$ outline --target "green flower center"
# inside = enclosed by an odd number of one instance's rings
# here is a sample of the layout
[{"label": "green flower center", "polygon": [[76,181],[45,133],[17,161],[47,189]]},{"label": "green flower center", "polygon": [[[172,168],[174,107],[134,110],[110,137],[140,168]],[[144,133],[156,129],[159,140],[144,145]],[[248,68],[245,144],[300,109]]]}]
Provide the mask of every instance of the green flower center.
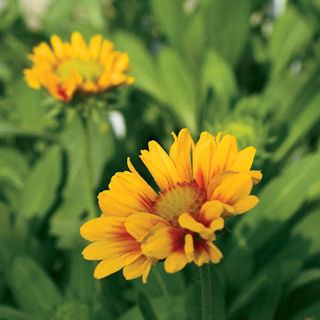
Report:
[{"label": "green flower center", "polygon": [[72,76],[72,72],[75,70],[83,77],[84,81],[88,81],[92,82],[96,81],[99,76],[100,76],[103,69],[103,66],[99,65],[96,61],[91,59],[87,60],[85,60],[78,58],[74,58],[76,59],[69,60],[63,63],[57,67],[56,72],[56,73],[62,81],[64,81],[71,78]]},{"label": "green flower center", "polygon": [[167,190],[162,191],[156,199],[153,206],[152,211],[155,214],[160,216],[170,222],[173,227],[177,226],[179,217],[183,213],[190,213],[196,217],[199,213],[202,206],[207,200],[205,191],[199,187],[196,181],[192,180],[191,182],[178,183],[177,185]]}]

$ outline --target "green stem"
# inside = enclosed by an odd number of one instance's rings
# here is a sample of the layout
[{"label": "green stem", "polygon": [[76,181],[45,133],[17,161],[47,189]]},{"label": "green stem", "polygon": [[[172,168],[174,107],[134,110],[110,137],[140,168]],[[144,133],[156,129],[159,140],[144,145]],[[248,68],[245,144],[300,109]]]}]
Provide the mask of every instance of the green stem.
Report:
[{"label": "green stem", "polygon": [[93,196],[93,179],[92,168],[91,155],[89,135],[89,131],[87,118],[86,118],[79,112],[81,127],[82,143],[83,165],[85,185],[85,190],[87,205],[88,215],[89,213],[88,219],[92,219],[96,217],[96,204],[95,200]]},{"label": "green stem", "polygon": [[209,264],[206,263],[200,268],[202,296],[202,320],[209,320],[211,316],[211,283],[210,272],[210,268]]}]

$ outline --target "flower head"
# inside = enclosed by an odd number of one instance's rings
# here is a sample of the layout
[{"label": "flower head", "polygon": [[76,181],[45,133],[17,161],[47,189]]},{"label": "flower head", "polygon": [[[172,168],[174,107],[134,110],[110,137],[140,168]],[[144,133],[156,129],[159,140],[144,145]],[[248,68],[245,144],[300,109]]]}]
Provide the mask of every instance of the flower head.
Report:
[{"label": "flower head", "polygon": [[102,278],[123,268],[125,279],[131,279],[142,276],[145,283],[152,264],[165,258],[164,267],[168,273],[175,273],[192,261],[199,266],[208,262],[218,263],[222,257],[221,251],[212,243],[216,238],[215,232],[224,228],[225,217],[244,213],[258,204],[258,198],[250,194],[253,185],[259,182],[263,175],[258,171],[250,171],[256,149],[250,147],[238,152],[235,137],[228,135],[221,139],[221,132],[215,137],[206,132],[201,133],[199,141],[195,144],[187,129],[182,129],[178,136],[173,134],[175,140],[168,155],[156,141],[149,142],[149,150],[143,150],[141,157],[161,191],[157,194],[138,173],[128,159],[129,171],[115,174],[109,185],[109,190],[99,193],[99,203],[102,213],[100,217],[87,222],[80,229],[81,234],[85,239],[94,242],[83,250],[84,258],[90,260],[102,260],[95,269],[95,278]]},{"label": "flower head", "polygon": [[114,51],[112,43],[107,40],[102,40],[101,35],[96,35],[92,37],[88,46],[84,41],[80,33],[74,32],[71,37],[71,43],[65,42],[64,44],[59,37],[54,34],[51,38],[52,49],[48,44],[43,42],[32,50],[35,52],[28,57],[33,61],[32,69],[24,69],[25,79],[30,87],[37,89],[42,87],[46,88],[53,97],[59,100],[70,102],[75,92],[82,92],[87,94],[94,93],[103,92],[117,86],[131,84],[134,79],[124,74],[129,68],[129,60],[127,54]]}]

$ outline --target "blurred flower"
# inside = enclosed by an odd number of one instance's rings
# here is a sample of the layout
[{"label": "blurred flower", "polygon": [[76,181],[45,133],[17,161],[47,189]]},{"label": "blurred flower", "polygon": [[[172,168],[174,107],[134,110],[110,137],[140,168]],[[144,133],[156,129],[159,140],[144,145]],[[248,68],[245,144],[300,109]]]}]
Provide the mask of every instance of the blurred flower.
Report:
[{"label": "blurred flower", "polygon": [[149,150],[143,150],[141,158],[161,190],[158,195],[137,172],[128,158],[128,166],[131,172],[118,173],[110,180],[109,189],[99,194],[99,204],[103,213],[100,217],[87,222],[80,229],[81,235],[86,239],[93,242],[83,252],[84,258],[90,260],[102,260],[95,269],[94,277],[102,278],[123,268],[124,277],[128,280],[142,276],[145,283],[151,266],[159,260],[166,259],[164,263],[166,272],[171,273],[179,271],[188,263],[193,261],[199,266],[208,262],[218,263],[222,257],[220,250],[212,243],[216,238],[215,232],[224,228],[224,219],[231,215],[242,214],[257,205],[258,198],[250,194],[253,185],[259,182],[262,177],[260,171],[250,171],[256,148],[250,147],[238,152],[235,136],[227,135],[221,139],[221,132],[215,137],[206,132],[202,133],[196,145],[191,137],[188,129],[182,129],[178,136],[174,135],[175,140],[168,155],[155,140],[149,143]]},{"label": "blurred flower", "polygon": [[102,40],[101,35],[96,35],[91,38],[89,46],[86,45],[80,33],[74,32],[71,37],[71,43],[63,43],[59,37],[54,34],[51,38],[52,50],[48,44],[44,42],[33,49],[34,53],[28,56],[33,62],[32,69],[24,69],[25,79],[30,87],[37,89],[42,87],[46,88],[53,97],[59,100],[69,102],[75,93],[80,92],[88,94],[103,92],[117,86],[131,84],[135,79],[124,74],[129,68],[129,59],[127,54],[114,51],[112,43],[107,40]]}]

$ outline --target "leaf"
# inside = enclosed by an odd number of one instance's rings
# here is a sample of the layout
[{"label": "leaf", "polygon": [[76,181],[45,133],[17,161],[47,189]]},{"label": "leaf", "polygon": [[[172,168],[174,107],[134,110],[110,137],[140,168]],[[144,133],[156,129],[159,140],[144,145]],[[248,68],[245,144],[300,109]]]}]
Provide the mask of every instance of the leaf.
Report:
[{"label": "leaf", "polygon": [[114,35],[113,40],[116,46],[117,50],[121,50],[128,53],[132,70],[131,73],[135,80],[134,85],[140,89],[146,92],[163,102],[168,102],[168,99],[162,87],[161,81],[159,81],[160,75],[157,67],[151,55],[147,50],[144,44],[137,38],[132,35],[122,32],[118,32]]},{"label": "leaf", "polygon": [[306,308],[290,319],[293,320],[307,320],[307,318],[312,319],[319,319],[320,317],[320,302],[317,302],[312,305]]},{"label": "leaf", "polygon": [[166,47],[161,50],[158,56],[159,65],[165,85],[167,94],[170,99],[171,105],[174,111],[182,123],[182,125],[188,127],[192,133],[196,134],[196,98],[195,83],[193,78],[189,72],[189,70],[178,55],[174,50]]},{"label": "leaf", "polygon": [[150,0],[151,8],[156,17],[164,29],[165,33],[169,40],[171,47],[182,48],[181,44],[183,35],[185,30],[186,22],[186,15],[183,6],[184,2],[180,0],[164,0],[160,1],[156,0]]},{"label": "leaf", "polygon": [[313,212],[309,214],[293,227],[292,232],[292,236],[302,236],[303,239],[308,241],[306,248],[309,256],[316,254],[320,251],[319,235],[320,221],[319,217],[320,213],[320,208],[316,208]]},{"label": "leaf", "polygon": [[[236,240],[243,247],[249,246],[250,250],[255,250],[270,239],[296,211],[307,198],[309,186],[319,177],[319,167],[320,153],[314,155],[306,156],[297,163],[286,168],[281,175],[272,180],[259,194],[260,203],[252,210],[244,215],[240,221],[236,225],[233,231],[233,240]],[[229,244],[232,249],[234,242]]]},{"label": "leaf", "polygon": [[136,291],[144,293],[148,297],[158,297],[172,295],[182,294],[184,292],[186,285],[181,273],[168,274],[170,273],[165,272],[163,264],[159,262],[157,265],[153,266],[148,277],[148,282],[145,284],[143,284],[140,278],[132,280],[131,282],[136,290]]},{"label": "leaf", "polygon": [[42,268],[34,260],[27,256],[20,255],[14,259],[9,284],[13,294],[16,303],[25,311],[37,316],[38,319],[47,319],[51,317],[52,313],[62,301],[62,297],[58,289],[50,278]]},{"label": "leaf", "polygon": [[248,320],[271,320],[273,319],[280,301],[283,288],[283,279],[280,266],[278,263],[274,263],[270,266],[267,266],[262,273],[267,274],[267,279],[262,286],[259,292],[254,298],[254,302],[248,314]]},{"label": "leaf", "polygon": [[302,272],[290,283],[286,290],[286,295],[290,294],[293,291],[298,289],[299,288],[315,281],[319,281],[320,279],[320,269],[318,268],[313,268]]},{"label": "leaf", "polygon": [[235,314],[240,311],[241,308],[243,308],[252,301],[252,300],[261,289],[261,287],[267,280],[267,275],[263,274],[260,274],[254,278],[245,285],[242,290],[238,293],[236,297],[231,304],[229,309],[228,311],[227,318],[230,318]]},{"label": "leaf", "polygon": [[228,110],[231,100],[237,95],[238,91],[236,80],[231,65],[224,59],[214,50],[209,50],[206,54],[203,65],[202,72],[202,77],[203,99],[205,99],[209,88],[213,89],[214,98],[219,109]]},{"label": "leaf", "polygon": [[[184,296],[171,296],[167,298],[156,298],[150,299],[151,304],[154,309],[155,313],[159,320],[188,320],[188,315],[185,310],[184,305]],[[127,312],[118,319],[120,320],[144,320],[144,319],[138,307],[136,306]]]},{"label": "leaf", "polygon": [[14,309],[9,306],[1,305],[0,306],[0,311],[1,319],[4,320],[34,320],[34,318],[20,311]]},{"label": "leaf", "polygon": [[215,50],[232,65],[236,65],[240,58],[248,37],[249,29],[250,7],[250,1],[244,0],[216,0],[214,1],[204,1],[200,9],[203,13],[203,19],[206,23],[206,28],[207,42],[211,48]]},{"label": "leaf", "polygon": [[43,218],[46,213],[51,206],[56,197],[56,193],[61,179],[61,169],[62,165],[61,158],[61,150],[57,145],[48,150],[40,160],[36,164],[28,176],[27,179],[22,197],[20,212],[27,218],[35,217],[39,217]]},{"label": "leaf", "polygon": [[46,124],[46,110],[41,104],[42,100],[43,102],[44,92],[41,90],[36,90],[28,87],[26,83],[22,79],[18,81],[11,84],[10,89],[10,95],[17,109],[14,112],[15,116],[19,122],[22,129],[27,130],[34,132],[41,132],[45,128]]},{"label": "leaf", "polygon": [[97,280],[93,278],[94,265],[96,264],[91,261],[88,261],[84,259],[81,253],[83,247],[81,248],[76,248],[73,252],[71,263],[70,272],[70,277],[67,289],[68,294],[74,299],[78,300],[82,302],[87,302],[89,303],[93,301],[95,289],[94,288],[95,283]]},{"label": "leaf", "polygon": [[289,133],[284,142],[278,149],[274,154],[273,159],[276,162],[280,161],[294,145],[308,135],[308,134],[314,127],[320,119],[320,110],[319,106],[320,102],[320,94],[317,94],[312,100],[310,104],[305,105],[303,109],[293,122],[290,122]]},{"label": "leaf", "polygon": [[145,320],[159,320],[154,312],[153,308],[147,297],[142,293],[140,291],[138,299],[138,305],[141,312]]},{"label": "leaf", "polygon": [[313,33],[313,29],[309,23],[303,19],[303,18],[293,6],[289,5],[286,9],[284,14],[275,22],[274,29],[271,36],[270,43],[270,56],[272,60],[272,70],[271,77],[276,78],[288,65],[292,60],[304,47],[309,41],[310,43]]}]

